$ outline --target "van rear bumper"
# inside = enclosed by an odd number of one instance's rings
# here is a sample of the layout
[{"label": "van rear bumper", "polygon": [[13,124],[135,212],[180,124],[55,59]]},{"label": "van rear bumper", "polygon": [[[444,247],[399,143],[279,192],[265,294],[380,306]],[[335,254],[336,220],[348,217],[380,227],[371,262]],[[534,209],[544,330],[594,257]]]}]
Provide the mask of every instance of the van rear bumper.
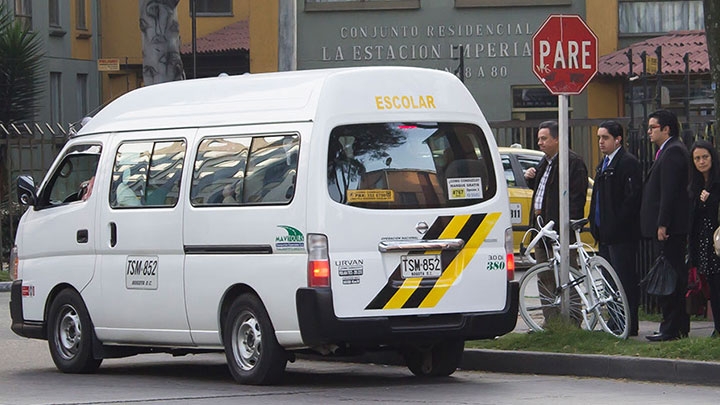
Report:
[{"label": "van rear bumper", "polygon": [[460,338],[464,340],[486,339],[507,334],[515,328],[518,312],[519,285],[517,281],[507,283],[507,297],[505,307],[502,311],[492,312],[430,315],[426,316],[387,316],[356,318],[339,318],[335,317],[331,288],[301,288],[296,291],[296,302],[299,324],[303,342],[308,346],[327,344],[388,345],[412,342],[444,340],[450,338]]},{"label": "van rear bumper", "polygon": [[46,339],[45,326],[43,322],[34,321],[27,321],[23,319],[22,296],[22,280],[16,280],[12,283],[11,290],[11,297],[9,305],[12,323],[11,324],[11,330],[17,335],[28,338],[41,339]]}]

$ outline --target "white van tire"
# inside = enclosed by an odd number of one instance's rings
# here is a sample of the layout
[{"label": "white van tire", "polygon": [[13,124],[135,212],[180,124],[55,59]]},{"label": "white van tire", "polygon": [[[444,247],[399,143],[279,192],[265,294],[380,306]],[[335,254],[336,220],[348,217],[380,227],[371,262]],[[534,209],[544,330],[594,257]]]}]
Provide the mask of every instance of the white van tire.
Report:
[{"label": "white van tire", "polygon": [[245,294],[235,299],[224,321],[223,336],[226,358],[231,374],[238,383],[257,385],[267,385],[279,382],[285,370],[288,358],[284,350],[277,341],[274,330],[264,306],[255,295]]},{"label": "white van tire", "polygon": [[442,377],[452,375],[460,364],[464,350],[464,341],[460,339],[441,341],[428,348],[414,346],[410,346],[403,349],[403,357],[405,358],[408,369],[416,376],[425,376]]},{"label": "white van tire", "polygon": [[47,338],[52,359],[59,370],[66,373],[94,373],[98,368],[103,360],[93,358],[92,348],[94,337],[94,330],[86,307],[81,297],[74,291],[70,289],[65,289],[58,294],[52,302],[48,314]]}]

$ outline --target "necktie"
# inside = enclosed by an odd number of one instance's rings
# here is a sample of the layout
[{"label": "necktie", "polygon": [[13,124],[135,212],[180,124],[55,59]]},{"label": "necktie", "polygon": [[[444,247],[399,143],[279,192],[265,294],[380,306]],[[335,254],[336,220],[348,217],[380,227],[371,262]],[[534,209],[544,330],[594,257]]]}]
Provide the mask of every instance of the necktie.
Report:
[{"label": "necktie", "polygon": [[604,172],[606,169],[609,163],[609,159],[610,160],[608,156],[605,156],[601,170],[601,172]]},{"label": "necktie", "polygon": [[655,160],[657,160],[661,153],[662,149],[658,149],[655,156]]},{"label": "necktie", "polygon": [[[596,226],[600,227],[600,198],[601,200],[600,188],[598,188],[598,189],[595,207],[595,222]],[[608,156],[605,156],[601,169],[601,173],[603,173],[606,169],[608,165],[610,160]]]}]

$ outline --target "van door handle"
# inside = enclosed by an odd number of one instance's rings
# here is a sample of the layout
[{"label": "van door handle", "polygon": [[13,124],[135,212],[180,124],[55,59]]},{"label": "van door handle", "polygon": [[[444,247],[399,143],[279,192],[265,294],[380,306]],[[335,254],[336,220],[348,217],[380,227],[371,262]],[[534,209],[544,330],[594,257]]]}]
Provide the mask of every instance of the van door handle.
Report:
[{"label": "van door handle", "polygon": [[110,228],[110,246],[113,247],[117,244],[117,228],[116,223],[112,222],[109,224]]},{"label": "van door handle", "polygon": [[81,229],[77,231],[76,235],[76,239],[77,243],[87,243],[89,239],[88,234],[88,230],[86,229]]}]

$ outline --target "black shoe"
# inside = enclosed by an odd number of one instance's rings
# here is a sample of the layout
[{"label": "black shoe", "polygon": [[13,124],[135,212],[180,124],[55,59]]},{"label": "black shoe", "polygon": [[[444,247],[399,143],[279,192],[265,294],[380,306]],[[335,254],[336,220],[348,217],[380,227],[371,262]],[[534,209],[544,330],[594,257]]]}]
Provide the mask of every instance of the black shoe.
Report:
[{"label": "black shoe", "polygon": [[652,342],[656,342],[669,341],[676,340],[680,339],[680,336],[676,335],[669,335],[658,333],[655,334],[646,336],[646,339]]}]

